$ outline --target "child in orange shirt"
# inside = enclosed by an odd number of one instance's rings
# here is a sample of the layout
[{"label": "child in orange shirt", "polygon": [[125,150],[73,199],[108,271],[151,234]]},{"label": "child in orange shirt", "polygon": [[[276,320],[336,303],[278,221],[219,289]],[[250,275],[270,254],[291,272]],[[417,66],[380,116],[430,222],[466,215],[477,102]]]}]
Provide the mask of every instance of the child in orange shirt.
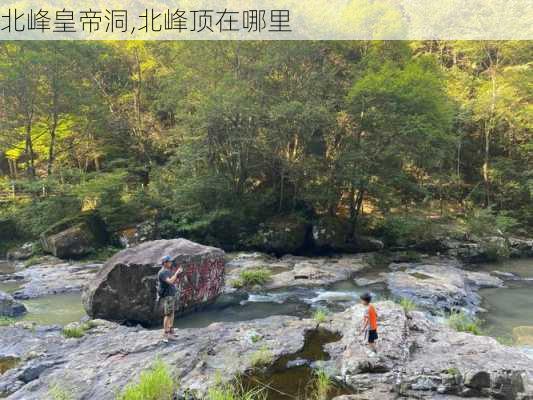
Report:
[{"label": "child in orange shirt", "polygon": [[375,342],[378,338],[377,327],[378,329],[377,318],[377,313],[375,307],[371,304],[372,297],[370,293],[364,293],[360,298],[362,302],[367,308],[364,315],[362,323],[361,332],[366,334],[368,334],[368,345],[371,350],[375,353],[377,353]]}]

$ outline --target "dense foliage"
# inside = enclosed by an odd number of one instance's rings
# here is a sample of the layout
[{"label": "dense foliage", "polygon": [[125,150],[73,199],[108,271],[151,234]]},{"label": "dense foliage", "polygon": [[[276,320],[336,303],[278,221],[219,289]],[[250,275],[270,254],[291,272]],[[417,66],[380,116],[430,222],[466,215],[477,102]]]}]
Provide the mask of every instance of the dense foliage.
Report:
[{"label": "dense foliage", "polygon": [[[0,131],[1,215],[17,222],[19,235],[33,238],[53,223],[84,210],[96,209],[111,229],[154,218],[163,237],[182,235],[230,247],[247,241],[260,224],[283,215],[310,221],[323,216],[339,216],[349,223],[351,233],[371,230],[392,242],[415,225],[401,223],[402,214],[472,216],[483,207],[481,223],[497,220],[507,229],[530,229],[533,224],[533,185],[531,120],[532,42],[425,42],[5,42],[0,45]],[[476,230],[480,224],[469,218]]]}]

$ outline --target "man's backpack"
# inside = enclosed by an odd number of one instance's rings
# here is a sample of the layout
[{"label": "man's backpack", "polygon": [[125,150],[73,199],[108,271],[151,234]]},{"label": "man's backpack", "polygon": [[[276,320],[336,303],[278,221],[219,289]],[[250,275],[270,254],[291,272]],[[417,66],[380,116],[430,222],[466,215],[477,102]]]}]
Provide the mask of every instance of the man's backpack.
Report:
[{"label": "man's backpack", "polygon": [[166,288],[163,282],[161,281],[159,273],[157,274],[156,283],[156,301],[159,302],[161,298],[162,298],[165,296]]}]

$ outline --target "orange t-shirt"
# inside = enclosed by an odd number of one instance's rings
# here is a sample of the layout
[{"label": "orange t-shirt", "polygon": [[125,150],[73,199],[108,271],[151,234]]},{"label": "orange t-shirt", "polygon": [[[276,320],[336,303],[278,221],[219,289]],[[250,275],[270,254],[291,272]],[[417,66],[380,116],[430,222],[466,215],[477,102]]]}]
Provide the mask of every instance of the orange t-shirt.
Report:
[{"label": "orange t-shirt", "polygon": [[369,305],[367,311],[367,316],[369,324],[369,329],[372,330],[377,330],[378,325],[377,322],[377,313],[373,305]]}]

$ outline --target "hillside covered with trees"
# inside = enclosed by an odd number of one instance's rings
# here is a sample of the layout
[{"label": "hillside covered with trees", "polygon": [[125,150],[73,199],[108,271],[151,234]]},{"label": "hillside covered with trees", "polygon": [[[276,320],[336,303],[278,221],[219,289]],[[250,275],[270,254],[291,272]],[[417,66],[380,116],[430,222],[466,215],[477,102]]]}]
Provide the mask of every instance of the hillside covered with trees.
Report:
[{"label": "hillside covered with trees", "polygon": [[[149,220],[160,238],[181,236],[228,249],[264,248],[265,240],[289,243],[287,251],[303,250],[315,226],[331,227],[345,244],[359,236],[380,237],[387,245],[399,245],[405,237],[426,237],[437,228],[464,231],[460,234],[531,233],[533,225],[532,54],[532,42],[358,42],[4,42],[0,44],[0,215],[4,228],[0,235],[7,242],[35,240],[42,232],[83,212],[97,212],[110,233]],[[289,230],[302,233],[296,238],[282,236]],[[284,253],[283,246],[266,249]]]}]

